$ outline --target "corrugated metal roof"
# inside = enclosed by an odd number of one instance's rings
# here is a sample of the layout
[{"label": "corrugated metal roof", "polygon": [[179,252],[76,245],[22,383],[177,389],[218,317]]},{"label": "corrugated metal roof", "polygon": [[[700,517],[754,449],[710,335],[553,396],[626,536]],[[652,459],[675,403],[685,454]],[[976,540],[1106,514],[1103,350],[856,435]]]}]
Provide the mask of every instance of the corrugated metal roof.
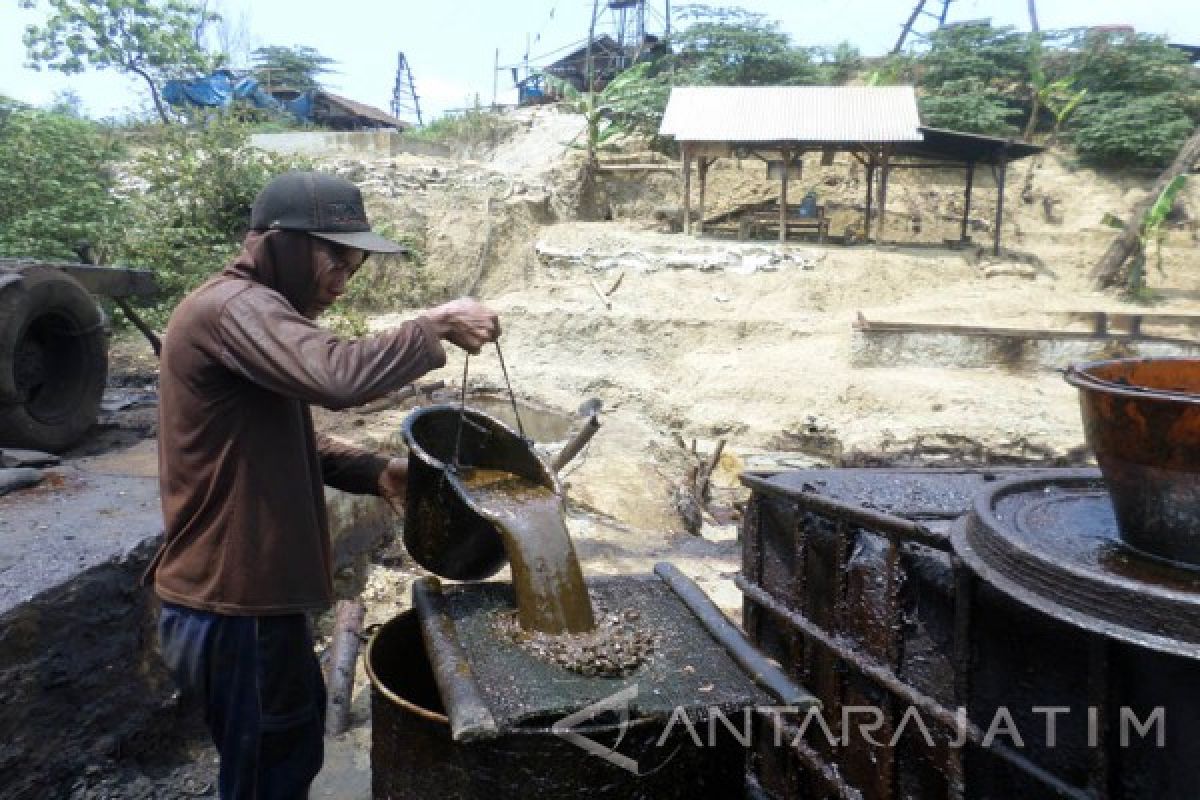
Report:
[{"label": "corrugated metal roof", "polygon": [[876,142],[921,141],[920,125],[914,89],[910,86],[872,87],[679,87],[673,88],[660,128],[660,134],[672,136],[680,141],[731,142],[767,142],[790,141],[819,142]]}]

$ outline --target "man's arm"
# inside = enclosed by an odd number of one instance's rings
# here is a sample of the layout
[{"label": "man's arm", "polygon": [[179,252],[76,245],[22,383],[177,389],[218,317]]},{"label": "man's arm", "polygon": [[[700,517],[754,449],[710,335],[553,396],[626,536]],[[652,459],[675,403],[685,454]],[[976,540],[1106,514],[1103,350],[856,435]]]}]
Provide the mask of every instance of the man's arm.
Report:
[{"label": "man's arm", "polygon": [[379,496],[388,502],[396,513],[403,515],[406,497],[408,468],[406,459],[384,457],[325,435],[317,433],[317,444],[324,483],[334,488],[356,494],[369,494]]},{"label": "man's arm", "polygon": [[323,480],[326,485],[352,494],[380,494],[379,487],[380,477],[389,464],[390,459],[318,432],[316,440]]},{"label": "man's arm", "polygon": [[409,383],[446,362],[438,331],[430,318],[419,317],[382,334],[356,339],[343,339],[295,312],[285,300],[274,292],[249,290],[231,299],[219,318],[220,359],[227,368],[270,391],[336,410],[359,405]]}]

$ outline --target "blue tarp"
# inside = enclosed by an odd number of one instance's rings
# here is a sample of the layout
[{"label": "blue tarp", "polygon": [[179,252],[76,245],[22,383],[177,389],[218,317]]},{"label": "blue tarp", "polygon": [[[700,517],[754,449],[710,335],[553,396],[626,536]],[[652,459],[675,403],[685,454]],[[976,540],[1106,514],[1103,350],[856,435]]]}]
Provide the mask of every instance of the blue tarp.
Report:
[{"label": "blue tarp", "polygon": [[184,80],[170,80],[164,86],[162,94],[167,103],[178,106],[188,105],[212,108],[226,108],[236,99],[245,99],[256,107],[269,110],[290,112],[302,122],[311,119],[314,102],[314,92],[309,90],[288,103],[282,103],[263,90],[253,77],[239,77],[227,70],[218,70],[208,76]]}]

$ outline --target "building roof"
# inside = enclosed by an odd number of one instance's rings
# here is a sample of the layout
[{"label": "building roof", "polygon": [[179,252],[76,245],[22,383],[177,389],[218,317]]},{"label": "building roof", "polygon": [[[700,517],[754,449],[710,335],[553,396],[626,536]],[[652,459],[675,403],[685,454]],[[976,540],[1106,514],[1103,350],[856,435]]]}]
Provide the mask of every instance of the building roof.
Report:
[{"label": "building roof", "polygon": [[392,127],[402,131],[412,127],[411,124],[394,117],[379,109],[321,89],[317,94],[331,106],[338,109],[348,116],[358,117],[386,127]]},{"label": "building roof", "polygon": [[672,136],[679,141],[746,143],[755,142],[919,142],[922,138],[914,88],[910,86],[873,87],[677,87],[672,89],[659,134]]},{"label": "building roof", "polygon": [[980,134],[927,127],[919,127],[924,141],[900,143],[895,150],[897,155],[961,162],[970,161],[983,164],[997,164],[1002,160],[1010,162],[1043,152],[1044,147],[1014,140]]}]

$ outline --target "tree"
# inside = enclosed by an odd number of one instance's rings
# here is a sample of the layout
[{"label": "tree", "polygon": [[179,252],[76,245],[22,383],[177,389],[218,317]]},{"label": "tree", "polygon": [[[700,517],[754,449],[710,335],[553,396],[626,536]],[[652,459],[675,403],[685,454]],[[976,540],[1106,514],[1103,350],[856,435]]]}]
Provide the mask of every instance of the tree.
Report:
[{"label": "tree", "polygon": [[119,234],[118,205],[111,192],[113,181],[112,165],[121,153],[113,137],[93,123],[70,115],[35,109],[0,97],[0,255],[74,259],[74,246],[84,238],[100,249],[107,249]]},{"label": "tree", "polygon": [[1169,163],[1194,128],[1194,123],[1170,95],[1160,94],[1141,97],[1120,93],[1103,92],[1089,95],[1075,113],[1071,126],[1071,138],[1076,150],[1084,161],[1103,166],[1141,166],[1160,167]]},{"label": "tree", "polygon": [[[43,66],[68,74],[78,74],[88,68],[116,70],[138,76],[147,83],[156,110],[164,123],[171,122],[159,92],[159,85],[168,78],[206,71],[213,64],[196,40],[196,30],[218,17],[191,0],[106,0],[102,3],[85,0],[47,0],[51,12],[44,24],[27,26],[24,37],[29,65],[36,70]],[[36,6],[36,0],[21,0],[27,8]]]},{"label": "tree", "polygon": [[303,46],[290,47],[273,45],[257,48],[254,52],[255,64],[254,68],[255,76],[261,84],[270,88],[285,88],[303,92],[308,90],[320,88],[320,76],[333,72],[329,67],[337,62],[319,53],[313,47]]},{"label": "tree", "polygon": [[1143,96],[1185,90],[1189,86],[1190,64],[1183,52],[1170,46],[1163,37],[1119,31],[1076,30],[1070,50],[1073,54],[1073,72],[1080,88],[1087,88],[1091,93],[1114,92]]},{"label": "tree", "polygon": [[997,136],[1011,136],[1017,132],[1013,119],[1021,115],[1021,110],[1010,105],[1000,91],[983,83],[975,78],[950,81],[941,86],[938,93],[920,97],[918,101],[922,121],[930,126]]},{"label": "tree", "polygon": [[702,5],[689,5],[678,9],[678,17],[687,22],[686,26],[672,34],[670,51],[640,67],[636,73],[630,69],[617,78],[596,105],[603,108],[603,116],[623,130],[654,136],[657,132],[672,86],[720,85],[739,86],[768,85],[818,85],[831,74],[849,70],[858,59],[857,51],[846,44],[831,52],[819,51],[826,61],[818,64],[814,59],[815,51],[794,46],[787,34],[779,30],[778,24],[762,15],[735,8],[718,8]]},{"label": "tree", "polygon": [[995,28],[986,23],[973,23],[938,29],[932,34],[930,50],[920,60],[920,86],[926,91],[920,100],[921,113],[927,124],[970,132],[1008,136],[1017,132],[1013,121],[1022,115],[1024,95],[1028,95],[1030,51],[1026,36],[1009,27]]},{"label": "tree", "polygon": [[689,23],[673,36],[670,66],[675,72],[677,85],[726,85],[730,86],[814,84],[820,82],[821,75],[810,50],[794,46],[787,34],[779,29],[779,24],[763,15],[738,8],[717,8],[705,5],[689,5],[679,8],[678,16]]}]

